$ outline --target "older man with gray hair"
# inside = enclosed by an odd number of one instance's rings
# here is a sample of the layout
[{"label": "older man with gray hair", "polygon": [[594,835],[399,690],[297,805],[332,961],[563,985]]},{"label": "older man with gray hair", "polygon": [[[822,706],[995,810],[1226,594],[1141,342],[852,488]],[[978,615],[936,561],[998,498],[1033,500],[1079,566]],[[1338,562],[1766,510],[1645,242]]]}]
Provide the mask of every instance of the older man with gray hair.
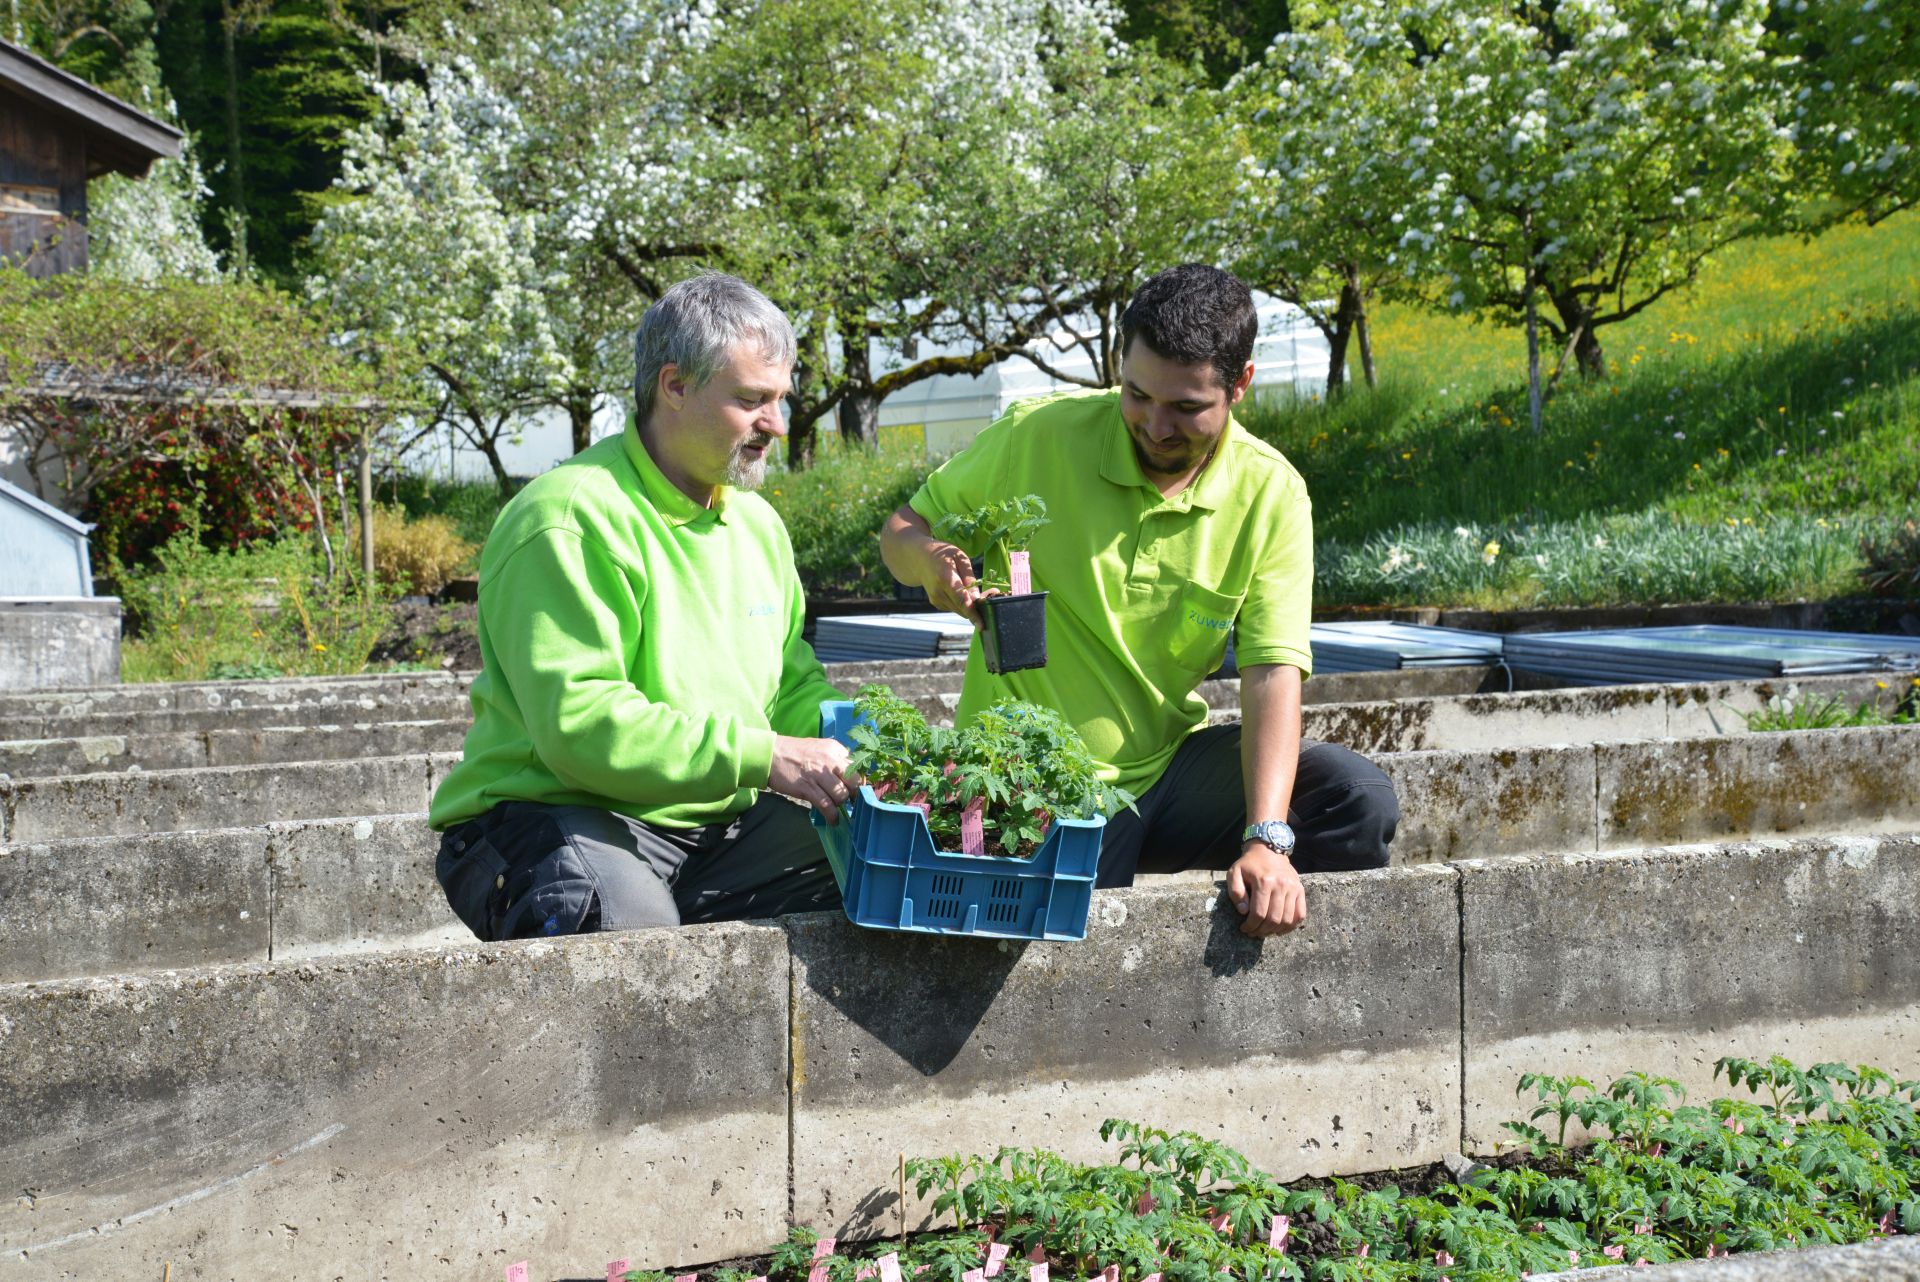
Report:
[{"label": "older man with gray hair", "polygon": [[754,917],[837,906],[840,896],[804,807],[834,822],[847,794],[845,748],[819,736],[818,703],[839,696],[802,636],[803,600],[784,523],[752,490],[765,478],[769,451],[786,430],[780,411],[796,352],[790,323],[767,298],[738,279],[715,272],[673,286],[643,317],[636,336],[636,419],[620,437],[605,439],[532,482],[504,508],[483,550],[478,601],[483,668],[470,691],[475,717],[462,761],[436,790],[429,821],[443,836],[435,870],[454,910],[481,939],[502,939]]}]

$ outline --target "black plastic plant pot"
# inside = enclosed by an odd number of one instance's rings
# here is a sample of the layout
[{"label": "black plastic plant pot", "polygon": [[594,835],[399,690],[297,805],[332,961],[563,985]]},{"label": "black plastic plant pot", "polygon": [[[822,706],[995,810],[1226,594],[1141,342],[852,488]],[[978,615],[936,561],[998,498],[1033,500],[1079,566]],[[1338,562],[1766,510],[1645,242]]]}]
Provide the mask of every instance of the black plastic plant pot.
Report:
[{"label": "black plastic plant pot", "polygon": [[1046,666],[1047,659],[1045,603],[1047,592],[1042,592],[1012,596],[1001,595],[986,597],[979,602],[984,624],[981,639],[984,662],[989,673],[998,674]]}]

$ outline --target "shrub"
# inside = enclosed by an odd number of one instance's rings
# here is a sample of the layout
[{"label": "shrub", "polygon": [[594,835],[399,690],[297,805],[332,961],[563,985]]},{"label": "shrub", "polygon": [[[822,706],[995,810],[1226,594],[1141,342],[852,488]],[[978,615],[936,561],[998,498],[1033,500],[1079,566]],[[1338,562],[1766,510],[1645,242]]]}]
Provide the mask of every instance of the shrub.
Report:
[{"label": "shrub", "polygon": [[[399,589],[430,595],[441,591],[450,579],[469,567],[477,546],[461,537],[453,517],[432,513],[409,520],[402,508],[379,506],[374,509],[374,569],[381,582]],[[358,545],[349,541],[350,550]]]},{"label": "shrub", "polygon": [[938,463],[917,446],[902,444],[869,451],[853,447],[825,450],[809,471],[771,475],[760,492],[784,518],[793,544],[798,574],[807,593],[816,596],[891,595],[895,583],[880,558],[877,534],[886,517],[909,499],[925,476]]},{"label": "shrub", "polygon": [[341,573],[328,580],[321,555],[305,540],[261,542],[237,549],[206,549],[198,530],[189,526],[155,550],[152,567],[143,571],[116,567],[116,578],[136,633],[123,649],[123,675],[127,681],[200,680],[239,676],[256,677],[347,674],[360,672],[388,624],[393,593],[376,587],[366,592]]},{"label": "shrub", "polygon": [[1871,533],[1860,540],[1860,551],[1864,565],[1861,572],[1862,582],[1868,591],[1877,596],[1911,599],[1920,597],[1920,521],[1909,519],[1900,526],[1880,534]]},{"label": "shrub", "polygon": [[75,273],[42,282],[0,265],[0,420],[42,499],[64,490],[66,506],[98,524],[92,544],[98,566],[137,565],[191,524],[211,546],[231,546],[298,533],[320,519],[362,427],[381,399],[377,384],[328,342],[324,329],[294,301],[266,286],[237,281],[137,283]]}]

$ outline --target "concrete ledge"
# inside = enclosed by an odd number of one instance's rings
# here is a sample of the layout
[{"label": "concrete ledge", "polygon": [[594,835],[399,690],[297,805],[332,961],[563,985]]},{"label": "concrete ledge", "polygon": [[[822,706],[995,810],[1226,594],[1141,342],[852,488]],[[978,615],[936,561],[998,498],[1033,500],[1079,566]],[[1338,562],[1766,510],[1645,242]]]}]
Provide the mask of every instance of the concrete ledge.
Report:
[{"label": "concrete ledge", "polygon": [[82,839],[0,846],[0,983],[269,958],[272,926],[270,873],[265,830]]},{"label": "concrete ledge", "polygon": [[1099,1123],[1116,1115],[1194,1129],[1230,1142],[1281,1177],[1436,1161],[1456,1140],[1458,980],[1457,905],[1449,869],[1414,869],[1316,877],[1309,924],[1287,938],[1249,941],[1207,877],[1099,894],[1087,940],[1071,944],[1016,944],[863,930],[826,913],[787,919],[793,959],[793,1212],[796,1222],[858,1235],[898,1229],[895,1154],[992,1153],[999,1145],[1044,1146],[1087,1157],[1100,1150]]},{"label": "concrete ledge", "polygon": [[117,835],[244,826],[282,820],[333,818],[345,812],[402,814],[426,811],[433,786],[455,756],[429,754],[359,760],[88,775],[0,782],[0,807],[4,807],[5,827],[0,837],[11,845],[82,835]]},{"label": "concrete ledge", "polygon": [[1485,1149],[1527,1108],[1511,1094],[1521,1071],[1580,1072],[1598,1082],[1631,1067],[1678,1075],[1700,1096],[1721,1054],[1872,1062],[1912,1077],[1920,1062],[1920,835],[1482,861],[1312,878],[1306,927],[1263,944],[1243,938],[1210,877],[1190,875],[1099,895],[1086,942],[1022,945],[862,931],[835,914],[680,930],[0,986],[0,1102],[21,1197],[0,1207],[0,1251],[23,1261],[22,1277],[126,1276],[168,1257],[188,1276],[481,1277],[522,1256],[570,1276],[590,1276],[616,1254],[662,1266],[766,1249],[794,1220],[859,1236],[897,1229],[896,1158],[1020,1144],[1094,1157],[1100,1120],[1118,1115],[1220,1136],[1282,1178],[1430,1161],[1462,1142]]},{"label": "concrete ledge", "polygon": [[353,759],[460,750],[470,723],[466,718],[351,724],[311,724],[104,737],[88,737],[0,743],[0,774],[20,779],[127,770],[159,770]]},{"label": "concrete ledge", "polygon": [[1861,729],[1780,732],[1728,738],[1597,745],[1599,849],[1635,847],[1806,831],[1894,832],[1920,827],[1920,725]]},{"label": "concrete ledge", "polygon": [[1557,745],[1478,753],[1424,752],[1377,756],[1374,760],[1394,783],[1402,817],[1390,851],[1395,864],[1413,864],[1464,857],[1557,850],[1590,850],[1595,847],[1595,761],[1592,747]]},{"label": "concrete ledge", "polygon": [[421,814],[282,823],[235,829],[59,840],[0,847],[0,983],[102,975],[164,968],[304,958],[374,950],[474,942],[471,933],[454,918],[434,877],[433,862],[438,840]]},{"label": "concrete ledge", "polygon": [[1905,1236],[1846,1246],[1829,1246],[1738,1255],[1712,1261],[1692,1260],[1637,1269],[1626,1275],[1616,1266],[1577,1269],[1554,1275],[1559,1282],[1617,1282],[1627,1276],[1634,1282],[1920,1282],[1920,1238]]},{"label": "concrete ledge", "polygon": [[291,702],[325,702],[430,688],[465,690],[474,673],[419,673],[415,672],[266,680],[88,686],[29,691],[10,691],[0,695],[0,719],[28,716],[74,716],[98,713],[213,708],[231,709]]},{"label": "concrete ledge", "polygon": [[210,731],[242,731],[271,727],[423,720],[471,720],[470,700],[464,689],[448,686],[387,690],[371,687],[360,697],[286,701],[235,708],[169,708],[82,713],[71,716],[34,713],[0,716],[0,741],[89,737],[176,734]]},{"label": "concrete ledge", "polygon": [[1668,850],[1460,863],[1464,979],[1464,1128],[1467,1145],[1485,1151],[1508,1137],[1499,1124],[1531,1109],[1513,1095],[1521,1072],[1578,1073],[1601,1086],[1627,1070],[1650,1069],[1680,1079],[1697,1099],[1712,1097],[1714,1061],[1722,1056],[1784,1054],[1800,1062],[1871,1062],[1910,1077],[1920,1066],[1920,839],[1912,837],[1822,838]]},{"label": "concrete ledge", "polygon": [[150,977],[0,987],[0,1110],[8,1119],[8,1173],[30,1195],[0,1202],[0,1246],[19,1279],[145,1277],[165,1258],[179,1277],[472,1278],[498,1276],[504,1261],[530,1257],[575,1276],[600,1276],[608,1258],[717,1259],[761,1249],[784,1236],[787,1215],[786,952],[783,932],[764,926],[725,925],[312,963],[222,968]]},{"label": "concrete ledge", "polygon": [[0,689],[13,690],[88,683],[99,684],[118,682],[120,675],[121,601],[114,597],[0,597]]}]

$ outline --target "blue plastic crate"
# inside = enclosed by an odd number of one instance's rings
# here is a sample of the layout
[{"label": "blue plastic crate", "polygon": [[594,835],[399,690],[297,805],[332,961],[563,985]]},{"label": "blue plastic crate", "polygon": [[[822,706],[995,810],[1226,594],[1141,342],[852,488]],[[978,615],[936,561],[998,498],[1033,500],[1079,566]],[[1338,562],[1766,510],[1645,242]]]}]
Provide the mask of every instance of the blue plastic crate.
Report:
[{"label": "blue plastic crate", "polygon": [[[922,812],[917,807],[883,801],[864,784],[843,810],[841,822],[828,826],[815,811],[813,820],[841,889],[848,918],[859,925],[884,929],[1016,939],[1081,940],[1085,935],[1105,820],[1056,820],[1033,857],[1022,859],[937,851]],[[849,744],[855,716],[852,702],[822,702],[822,734]]]}]

